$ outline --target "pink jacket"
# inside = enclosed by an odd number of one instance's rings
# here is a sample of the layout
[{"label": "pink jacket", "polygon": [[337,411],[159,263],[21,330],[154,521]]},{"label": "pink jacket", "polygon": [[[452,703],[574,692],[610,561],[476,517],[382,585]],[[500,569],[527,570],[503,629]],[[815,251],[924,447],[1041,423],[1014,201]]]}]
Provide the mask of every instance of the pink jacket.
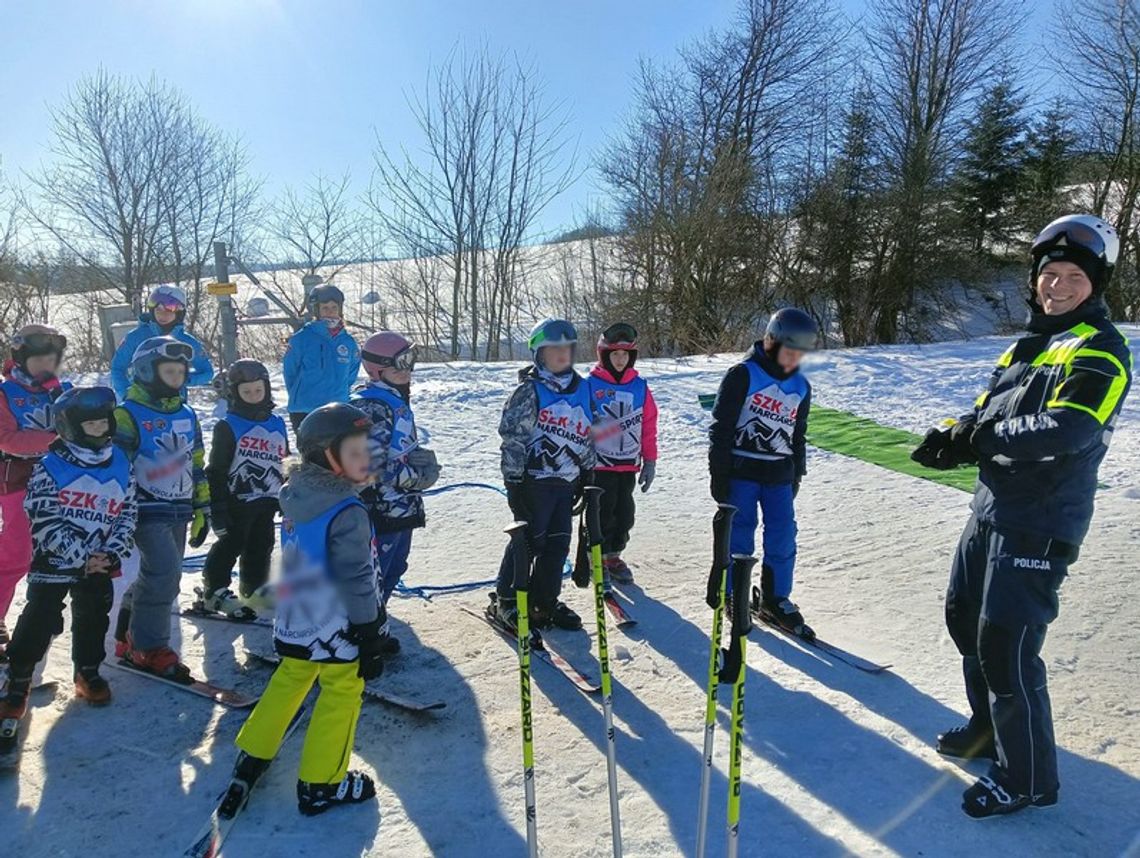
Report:
[{"label": "pink jacket", "polygon": [[0,391],[0,453],[22,458],[0,458],[0,495],[24,490],[35,463],[35,457],[42,456],[56,439],[54,432],[44,430],[20,428],[10,409],[6,396]]},{"label": "pink jacket", "polygon": [[[658,409],[652,393],[647,384],[642,424],[642,460],[656,462],[658,458],[658,441],[657,437]],[[591,370],[590,375],[607,384],[614,385],[619,383],[610,371],[599,363]],[[598,470],[630,472],[639,470],[638,466],[625,465],[611,467],[599,466]],[[625,372],[621,383],[627,384],[640,376],[635,368]]]}]

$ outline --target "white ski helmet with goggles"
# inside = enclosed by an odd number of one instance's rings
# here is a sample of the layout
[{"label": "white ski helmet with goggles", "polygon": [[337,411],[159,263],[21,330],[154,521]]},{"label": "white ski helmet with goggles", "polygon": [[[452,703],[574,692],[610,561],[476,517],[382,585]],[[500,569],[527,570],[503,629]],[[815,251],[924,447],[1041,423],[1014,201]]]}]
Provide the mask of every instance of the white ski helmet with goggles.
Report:
[{"label": "white ski helmet with goggles", "polygon": [[1120,243],[1116,230],[1104,220],[1094,215],[1080,214],[1063,216],[1048,224],[1034,239],[1031,246],[1032,266],[1030,280],[1030,289],[1035,301],[1037,279],[1045,265],[1052,261],[1065,261],[1078,265],[1092,283],[1094,296],[1100,294],[1108,284],[1119,255]]},{"label": "white ski helmet with goggles", "polygon": [[167,362],[179,362],[188,369],[194,353],[190,345],[170,336],[150,337],[138,346],[132,358],[129,368],[129,375],[132,381],[136,382],[146,389],[161,395],[173,395],[181,392],[170,388],[158,378],[157,369],[159,364]]},{"label": "white ski helmet with goggles", "polygon": [[186,292],[180,287],[173,284],[163,284],[153,289],[148,297],[147,310],[152,311],[159,307],[163,307],[175,313],[184,313],[187,303]]},{"label": "white ski helmet with goggles", "polygon": [[378,380],[384,368],[410,371],[414,369],[417,358],[417,348],[414,342],[394,331],[380,331],[369,337],[361,350],[361,361],[368,377],[373,380]]}]

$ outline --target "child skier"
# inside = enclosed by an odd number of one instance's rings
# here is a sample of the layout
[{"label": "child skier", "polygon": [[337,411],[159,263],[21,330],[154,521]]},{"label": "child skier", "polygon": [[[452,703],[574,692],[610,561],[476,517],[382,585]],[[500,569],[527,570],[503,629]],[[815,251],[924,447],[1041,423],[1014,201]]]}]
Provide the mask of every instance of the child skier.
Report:
[{"label": "child skier", "polygon": [[606,329],[598,340],[597,349],[598,362],[587,379],[593,410],[593,433],[597,454],[596,484],[604,490],[600,499],[603,536],[603,554],[605,578],[621,584],[633,583],[632,572],[621,557],[635,519],[634,486],[640,484],[642,492],[648,491],[655,478],[657,454],[657,406],[650,390],[635,368],[638,352],[636,328],[626,323],[617,323]]},{"label": "child skier", "polygon": [[755,532],[759,523],[758,508],[763,518],[763,543],[761,616],[792,632],[810,638],[814,634],[791,599],[797,530],[793,502],[806,471],[805,437],[812,389],[798,368],[805,353],[818,347],[819,331],[814,319],[801,309],[789,308],[777,311],[770,319],[763,340],[756,342],[744,361],[731,368],[720,385],[713,411],[713,421],[709,431],[709,462],[712,498],[737,507],[731,531],[731,553],[749,555],[755,552]]},{"label": "child skier", "polygon": [[191,530],[190,546],[201,546],[209,530],[209,490],[204,471],[204,448],[197,416],[183,401],[181,395],[194,349],[173,337],[161,336],[144,341],[133,356],[130,367],[132,383],[122,404],[115,410],[116,430],[115,441],[133,461],[138,492],[138,523],[135,538],[140,554],[139,575],[124,595],[116,624],[116,655],[131,662],[137,668],[181,681],[189,677],[189,670],[170,647],[171,609],[179,593],[188,524]]},{"label": "child skier", "polygon": [[[112,577],[119,575],[122,561],[133,549],[133,535],[136,523],[135,488],[128,457],[113,445],[115,392],[107,387],[80,387],[63,393],[53,406],[53,424],[59,438],[35,468],[28,486],[26,505],[35,549],[27,590],[27,600],[9,645],[10,679],[7,696],[0,704],[0,720],[19,719],[25,714],[34,666],[44,657],[53,636],[63,631],[63,602],[70,594],[72,617],[72,652],[76,696],[98,706],[111,702],[110,687],[99,671],[105,656],[105,640],[112,600]],[[15,747],[15,724],[5,724],[0,741],[0,754]]]},{"label": "child skier", "polygon": [[19,582],[29,570],[33,552],[29,523],[24,509],[25,489],[35,464],[57,438],[52,428],[49,412],[50,403],[69,387],[58,380],[57,375],[67,339],[54,327],[41,324],[29,324],[20,329],[12,339],[11,361],[5,366],[4,379],[0,384],[0,654],[4,650],[8,637],[5,620]]},{"label": "child skier", "polygon": [[[215,424],[206,474],[209,482],[211,527],[218,538],[207,554],[200,607],[242,620],[253,619],[257,608],[272,605],[267,585],[276,534],[274,524],[283,477],[283,459],[289,454],[286,424],[274,411],[268,369],[257,360],[241,359],[230,366],[223,377],[228,413]],[[231,588],[233,565],[240,559],[238,595]]]},{"label": "child skier", "polygon": [[[400,579],[406,571],[414,529],[425,526],[424,504],[421,493],[435,484],[439,477],[440,469],[433,451],[419,444],[414,417],[410,404],[410,387],[417,354],[415,344],[393,331],[380,331],[367,340],[362,351],[362,362],[370,381],[355,391],[349,402],[370,417],[373,425],[370,434],[371,468],[375,483],[362,492],[377,537],[381,578],[380,583],[382,604],[385,608]],[[385,625],[382,631],[386,653],[393,654],[399,651],[399,642]]]},{"label": "child skier", "polygon": [[[504,406],[499,431],[501,438],[501,465],[510,508],[516,520],[528,522],[527,539],[532,557],[532,575],[530,588],[531,622],[538,628],[552,625],[566,629],[581,629],[581,617],[561,601],[562,574],[570,544],[574,503],[584,486],[593,484],[596,456],[591,433],[591,407],[589,389],[572,365],[578,333],[568,321],[551,319],[537,324],[528,340],[534,363],[519,372],[520,383]],[[500,567],[497,586],[497,608],[500,620],[513,627],[518,617],[513,585],[513,552],[509,546]]]},{"label": "child skier", "polygon": [[363,802],[376,796],[373,781],[367,774],[347,769],[361,704],[364,681],[380,676],[383,668],[380,631],[387,617],[379,601],[375,544],[367,511],[357,494],[370,476],[369,432],[373,424],[365,413],[347,404],[329,404],[312,411],[300,424],[297,443],[303,462],[292,471],[281,493],[282,581],[274,630],[275,648],[283,660],[235,741],[240,751],[222,813],[233,816],[276,754],[286,730],[315,680],[322,686],[304,740],[297,789],[299,811],[314,816],[338,804]]}]

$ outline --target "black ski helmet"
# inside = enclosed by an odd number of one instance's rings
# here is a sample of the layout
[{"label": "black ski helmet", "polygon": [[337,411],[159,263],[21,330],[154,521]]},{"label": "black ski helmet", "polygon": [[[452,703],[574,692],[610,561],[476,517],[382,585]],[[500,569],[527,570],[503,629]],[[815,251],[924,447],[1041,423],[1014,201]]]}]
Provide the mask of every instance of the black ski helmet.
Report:
[{"label": "black ski helmet", "polygon": [[373,424],[369,416],[356,407],[343,403],[331,403],[320,407],[308,414],[302,421],[297,430],[297,444],[302,460],[332,470],[325,453],[328,449],[339,463],[340,446],[346,438],[356,435],[367,435]]},{"label": "black ski helmet", "polygon": [[782,308],[772,315],[766,328],[765,338],[771,338],[777,346],[783,346],[800,351],[813,351],[819,348],[820,334],[816,321],[806,312],[797,308]]},{"label": "black ski helmet", "polygon": [[[100,386],[71,388],[59,396],[51,406],[53,429],[60,438],[75,445],[94,450],[99,450],[110,444],[116,430],[114,411],[116,407],[116,394],[111,388]],[[104,419],[108,421],[108,430],[100,436],[92,436],[83,431],[82,422]]]},{"label": "black ski helmet", "polygon": [[309,293],[306,303],[310,313],[314,318],[318,318],[318,304],[334,301],[341,307],[341,312],[343,316],[343,308],[345,301],[344,293],[337,286],[330,284],[315,286]]},{"label": "black ski helmet", "polygon": [[269,372],[265,365],[255,359],[238,359],[224,373],[224,395],[228,403],[232,406],[236,404],[245,404],[238,394],[238,385],[261,380],[264,384],[264,395],[260,403],[254,403],[254,405],[271,403],[270,380]]},{"label": "black ski helmet", "polygon": [[56,328],[48,324],[35,323],[22,326],[11,339],[11,355],[13,360],[22,370],[26,371],[26,362],[29,357],[55,353],[57,360],[61,359],[67,343],[66,337]]}]

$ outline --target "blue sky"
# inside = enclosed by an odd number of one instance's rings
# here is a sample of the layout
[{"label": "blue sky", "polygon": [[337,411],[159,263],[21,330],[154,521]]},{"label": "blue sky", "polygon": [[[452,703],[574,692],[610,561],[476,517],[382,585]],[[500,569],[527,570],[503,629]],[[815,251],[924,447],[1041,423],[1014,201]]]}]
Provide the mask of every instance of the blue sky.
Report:
[{"label": "blue sky", "polygon": [[[184,91],[209,121],[242,135],[248,145],[255,172],[265,178],[268,191],[303,182],[319,171],[336,177],[349,169],[357,190],[367,187],[376,133],[392,147],[418,140],[404,95],[423,84],[425,71],[458,44],[486,42],[493,50],[513,50],[537,62],[550,95],[566,102],[583,167],[619,125],[631,102],[631,85],[640,56],[670,59],[679,45],[731,20],[737,0],[609,0],[545,0],[480,2],[325,0],[0,0],[0,164],[10,179],[40,163],[51,135],[47,105],[57,102],[75,80],[101,66],[114,73],[146,77],[153,73]],[[572,222],[599,193],[592,174],[586,173],[548,213],[541,227],[549,232]],[[861,0],[844,0],[848,12],[858,12]]]}]

